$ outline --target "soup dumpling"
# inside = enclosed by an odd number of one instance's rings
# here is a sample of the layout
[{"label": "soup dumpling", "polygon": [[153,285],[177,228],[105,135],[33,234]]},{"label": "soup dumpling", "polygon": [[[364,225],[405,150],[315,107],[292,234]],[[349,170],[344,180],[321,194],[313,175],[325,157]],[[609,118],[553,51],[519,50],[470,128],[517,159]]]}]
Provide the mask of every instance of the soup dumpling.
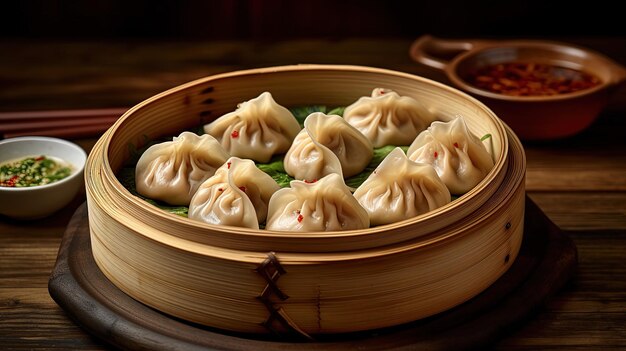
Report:
[{"label": "soup dumpling", "polygon": [[274,179],[256,167],[253,161],[241,159],[236,157],[232,157],[217,170],[213,176],[202,183],[190,202],[188,216],[189,218],[207,223],[237,226],[258,229],[259,223],[263,223],[266,219],[269,201],[274,193],[281,188]]},{"label": "soup dumpling", "polygon": [[376,148],[388,145],[409,145],[421,131],[427,128],[435,118],[419,101],[407,96],[401,96],[392,90],[380,88],[375,88],[370,97],[362,97],[346,108],[343,115],[344,119],[367,137]]},{"label": "soup dumpling", "polygon": [[242,158],[248,158],[263,163],[268,162],[274,154],[279,154],[287,151],[295,137],[301,129],[299,124],[291,112],[286,108],[276,103],[269,92],[264,92],[256,98],[241,103],[235,111],[225,114],[214,121],[204,126],[204,132],[216,138],[230,155]]},{"label": "soup dumpling", "polygon": [[284,163],[285,172],[297,179],[313,181],[331,173],[337,173],[346,178],[360,173],[369,163],[373,156],[373,147],[367,138],[338,115],[326,115],[320,112],[310,114],[305,120],[304,127],[296,137],[285,156]]},{"label": "soup dumpling", "polygon": [[339,174],[332,173],[312,183],[297,180],[291,181],[291,187],[281,189],[272,196],[269,205],[266,229],[270,230],[307,232],[312,231],[333,231],[363,229],[369,227],[369,218],[367,213],[355,199]]},{"label": "soup dumpling", "polygon": [[396,148],[390,152],[376,169],[353,194],[357,200],[369,214],[371,225],[380,225],[392,223],[407,219],[431,211],[452,201],[450,193],[431,165],[413,162],[407,158],[402,149]]},{"label": "soup dumpling", "polygon": [[460,195],[469,191],[484,178],[494,165],[492,157],[478,137],[471,133],[462,117],[458,116],[451,121],[447,122],[436,121],[426,130],[421,133],[410,146],[407,152],[408,158],[414,161],[431,164],[435,169],[452,194]]},{"label": "soup dumpling", "polygon": [[188,205],[192,197],[201,183],[213,175],[216,169],[224,163],[229,156],[216,139],[209,135],[199,136],[191,132],[184,132],[170,141],[161,143],[150,146],[141,156],[136,166],[135,175],[136,189],[139,194],[152,199],[162,201],[172,205]]}]

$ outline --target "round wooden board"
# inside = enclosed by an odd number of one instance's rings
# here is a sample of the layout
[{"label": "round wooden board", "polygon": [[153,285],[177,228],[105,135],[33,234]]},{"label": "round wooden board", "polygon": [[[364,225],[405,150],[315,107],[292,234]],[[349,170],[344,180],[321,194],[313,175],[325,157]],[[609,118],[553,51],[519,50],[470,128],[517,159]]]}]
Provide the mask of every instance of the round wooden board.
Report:
[{"label": "round wooden board", "polygon": [[49,281],[49,292],[53,299],[86,331],[113,345],[124,349],[181,350],[342,350],[352,349],[367,350],[391,349],[456,350],[483,347],[496,341],[529,317],[573,275],[577,262],[577,250],[570,238],[559,230],[527,196],[526,201],[524,238],[519,255],[509,270],[489,288],[471,300],[450,310],[428,318],[396,327],[367,332],[319,337],[315,342],[295,340],[288,337],[273,336],[261,339],[257,336],[234,334],[181,321],[139,303],[121,291],[102,274],[92,257],[86,204],[80,207],[71,220],[64,235],[55,266]]}]

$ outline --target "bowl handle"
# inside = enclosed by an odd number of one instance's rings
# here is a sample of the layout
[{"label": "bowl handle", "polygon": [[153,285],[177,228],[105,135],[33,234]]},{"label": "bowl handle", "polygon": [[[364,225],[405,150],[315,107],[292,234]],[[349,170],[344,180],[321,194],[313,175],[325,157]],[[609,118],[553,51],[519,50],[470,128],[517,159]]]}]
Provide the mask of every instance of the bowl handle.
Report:
[{"label": "bowl handle", "polygon": [[464,52],[472,50],[483,46],[488,42],[477,40],[453,40],[436,38],[430,35],[423,35],[411,44],[409,55],[412,59],[423,64],[439,70],[445,70],[451,59]]},{"label": "bowl handle", "polygon": [[612,61],[612,65],[610,65],[611,73],[611,80],[610,84],[615,85],[620,85],[626,81],[626,67],[622,66],[622,65]]}]

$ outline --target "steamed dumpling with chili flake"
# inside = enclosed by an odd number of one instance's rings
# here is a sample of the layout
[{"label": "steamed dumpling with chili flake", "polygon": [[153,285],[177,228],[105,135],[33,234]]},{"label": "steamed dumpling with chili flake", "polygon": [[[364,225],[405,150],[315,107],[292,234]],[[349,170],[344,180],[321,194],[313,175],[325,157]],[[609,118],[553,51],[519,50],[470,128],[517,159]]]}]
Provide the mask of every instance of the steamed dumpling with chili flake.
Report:
[{"label": "steamed dumpling with chili flake", "polygon": [[270,230],[307,232],[312,231],[335,231],[369,228],[369,218],[367,213],[355,199],[339,174],[332,173],[313,183],[295,180],[290,183],[291,187],[281,189],[272,196],[269,205],[266,229]]},{"label": "steamed dumpling with chili flake", "polygon": [[251,159],[263,163],[268,162],[273,155],[283,153],[287,151],[295,137],[301,129],[299,124],[291,112],[286,108],[276,103],[272,96],[269,92],[264,92],[256,98],[241,103],[235,111],[225,114],[214,121],[204,126],[204,131],[217,139],[228,153],[233,156]]},{"label": "steamed dumpling with chili flake", "polygon": [[459,116],[448,122],[436,121],[426,130],[419,134],[407,151],[408,158],[414,161],[431,164],[435,169],[452,194],[460,195],[466,193],[480,182],[494,166],[494,161],[482,142],[468,128],[463,118]]},{"label": "steamed dumpling with chili flake", "polygon": [[319,179],[330,173],[337,173],[346,178],[360,173],[369,163],[373,156],[373,146],[367,138],[338,115],[326,115],[320,111],[309,115],[304,122],[304,128],[295,138],[292,145],[287,152],[284,159],[284,168],[288,174],[299,180],[312,180]]},{"label": "steamed dumpling with chili flake", "polygon": [[174,137],[172,141],[165,142],[153,145],[142,154],[137,164],[135,173],[136,189],[138,193],[149,198],[162,201],[172,205],[189,205],[191,198],[202,182],[212,176],[217,168],[225,162],[229,156],[216,139],[209,135],[199,136],[191,132],[183,132],[178,137]]},{"label": "steamed dumpling with chili flake", "polygon": [[354,193],[356,199],[368,213],[371,225],[382,225],[407,219],[436,209],[450,202],[452,197],[446,186],[437,174],[434,168],[429,164],[417,163],[408,159],[400,147],[390,152],[376,169]]},{"label": "steamed dumpling with chili flake", "polygon": [[370,97],[362,97],[350,106],[346,107],[343,116],[346,121],[355,127],[369,139],[376,148],[388,145],[409,145],[419,133],[428,127],[435,118],[419,101],[407,96],[401,96],[392,90],[381,88],[375,88]]},{"label": "steamed dumpling with chili flake", "polygon": [[253,161],[241,159],[236,157],[232,157],[217,170],[213,176],[202,183],[190,202],[188,216],[189,218],[207,223],[237,226],[258,229],[260,223],[265,222],[269,201],[272,196],[280,187],[271,177],[256,167]]}]

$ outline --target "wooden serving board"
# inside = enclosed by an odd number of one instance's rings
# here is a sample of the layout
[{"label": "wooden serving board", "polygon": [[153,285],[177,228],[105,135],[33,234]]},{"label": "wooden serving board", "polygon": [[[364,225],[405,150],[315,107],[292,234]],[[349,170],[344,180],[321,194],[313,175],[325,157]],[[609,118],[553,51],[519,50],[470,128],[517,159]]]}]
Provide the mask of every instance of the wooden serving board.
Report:
[{"label": "wooden serving board", "polygon": [[231,333],[189,323],[164,314],[136,301],[121,291],[102,274],[92,257],[86,204],[79,208],[67,227],[49,283],[49,294],[85,331],[117,347],[132,350],[261,350],[339,350],[356,349],[363,350],[396,349],[453,350],[483,347],[493,343],[531,316],[573,275],[577,262],[577,250],[570,238],[559,230],[530,199],[526,197],[524,240],[516,261],[504,275],[485,291],[469,301],[450,310],[425,319],[395,327],[367,332],[319,337],[316,341],[283,340],[270,336],[263,339],[254,336]]}]

